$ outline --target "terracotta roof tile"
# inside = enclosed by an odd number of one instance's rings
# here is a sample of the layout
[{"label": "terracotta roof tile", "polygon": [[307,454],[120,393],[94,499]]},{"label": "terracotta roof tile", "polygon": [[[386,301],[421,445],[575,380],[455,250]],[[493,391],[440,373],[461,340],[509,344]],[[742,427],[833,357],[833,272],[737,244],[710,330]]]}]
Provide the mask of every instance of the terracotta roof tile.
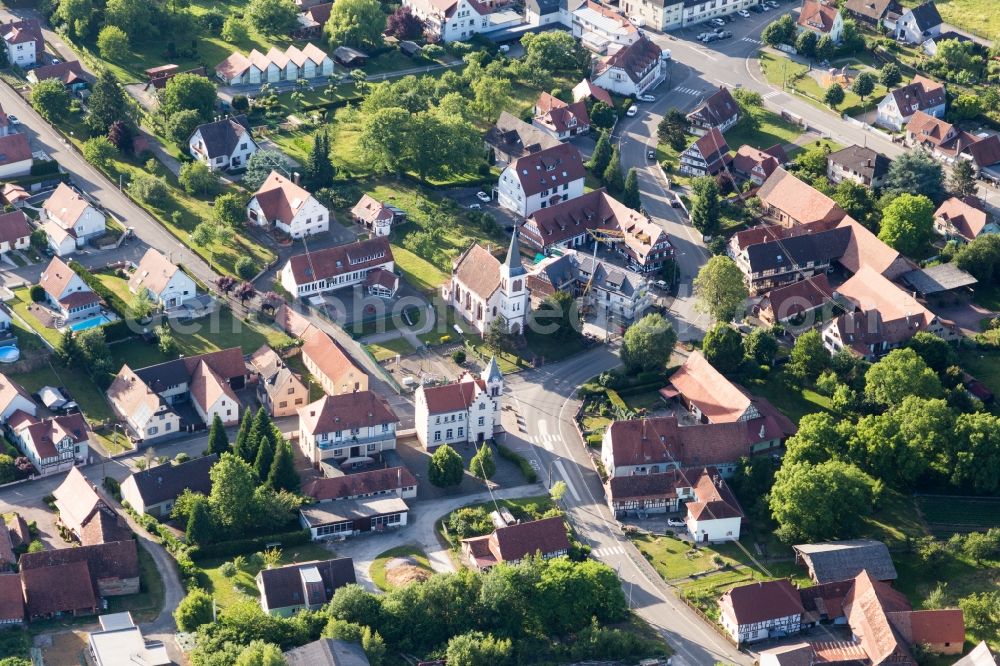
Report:
[{"label": "terracotta roof tile", "polygon": [[585,178],[585,170],[582,156],[573,144],[560,144],[518,157],[509,167],[520,183],[526,197],[533,196],[545,190],[552,190],[562,185]]},{"label": "terracotta roof tile", "polygon": [[722,612],[732,619],[736,625],[746,625],[789,616],[800,615],[804,612],[798,591],[787,578],[780,580],[757,582],[735,587],[725,593],[719,601]]},{"label": "terracotta roof tile", "polygon": [[21,580],[17,573],[2,573],[0,577],[0,622],[11,621],[23,621],[24,615],[24,601]]},{"label": "terracotta roof tile", "polygon": [[292,220],[306,203],[312,198],[309,192],[276,171],[272,171],[252,196],[251,202],[255,200],[269,223],[281,222],[285,224],[290,224]]},{"label": "terracotta roof tile", "polygon": [[613,68],[620,68],[635,82],[639,82],[646,73],[650,71],[651,67],[658,65],[662,51],[660,47],[646,37],[644,35],[631,44],[626,46],[597,64],[594,69],[595,76]]},{"label": "terracotta roof tile", "polygon": [[797,22],[799,26],[818,32],[829,34],[833,27],[835,19],[838,13],[837,7],[825,4],[819,0],[803,0],[801,10]]},{"label": "terracotta roof tile", "polygon": [[367,471],[335,477],[314,479],[305,485],[303,493],[308,496],[320,501],[382,493],[417,485],[417,480],[406,467],[391,467],[382,469]]},{"label": "terracotta roof tile", "polygon": [[307,332],[301,349],[303,356],[310,358],[324,375],[335,385],[340,385],[348,374],[354,373],[360,376],[367,374],[351,358],[343,348],[326,333],[318,328],[312,327]]},{"label": "terracotta roof tile", "polygon": [[367,390],[333,396],[326,395],[318,400],[299,409],[300,430],[313,434],[329,433],[393,423],[397,423],[399,419],[389,406],[385,399],[379,395]]},{"label": "terracotta roof tile", "polygon": [[83,611],[88,612],[96,612],[97,600],[87,560],[72,560],[39,568],[25,569],[22,566],[21,577],[29,617],[42,617],[61,612]]},{"label": "terracotta roof tile", "polygon": [[428,409],[429,414],[449,413],[466,409],[472,404],[479,392],[484,391],[484,384],[481,380],[477,379],[472,381],[460,381],[444,385],[432,387],[421,387]]},{"label": "terracotta roof tile", "polygon": [[800,180],[782,167],[778,167],[763,184],[758,192],[758,197],[765,207],[773,207],[785,213],[799,224],[820,221],[838,221],[844,218],[846,214],[832,199]]},{"label": "terracotta roof tile", "polygon": [[727,379],[711,365],[700,351],[694,350],[686,361],[670,378],[670,382],[681,394],[687,400],[697,405],[700,410],[713,423],[735,422],[741,419],[751,407],[751,399],[734,384]]},{"label": "terracotta roof tile", "polygon": [[25,214],[19,210],[6,213],[0,214],[0,243],[7,242],[13,247],[16,242],[25,238],[30,237],[32,229]]},{"label": "terracotta roof tile", "polygon": [[739,114],[739,107],[728,88],[721,86],[718,90],[701,102],[694,110],[687,115],[688,119],[700,126],[717,127],[727,123]]},{"label": "terracotta roof tile", "polygon": [[169,261],[165,255],[153,248],[149,248],[143,256],[128,283],[128,289],[135,294],[143,286],[156,296],[160,295],[167,286],[174,275],[180,270],[178,266]]},{"label": "terracotta roof tile", "polygon": [[43,207],[50,217],[54,217],[58,224],[67,229],[72,228],[87,209],[92,206],[79,193],[64,183],[60,183],[50,197],[44,202]]},{"label": "terracotta roof tile", "polygon": [[293,256],[287,261],[296,283],[301,285],[332,278],[342,274],[381,266],[393,261],[393,257],[388,238],[381,236],[357,242],[323,249],[318,251]]}]

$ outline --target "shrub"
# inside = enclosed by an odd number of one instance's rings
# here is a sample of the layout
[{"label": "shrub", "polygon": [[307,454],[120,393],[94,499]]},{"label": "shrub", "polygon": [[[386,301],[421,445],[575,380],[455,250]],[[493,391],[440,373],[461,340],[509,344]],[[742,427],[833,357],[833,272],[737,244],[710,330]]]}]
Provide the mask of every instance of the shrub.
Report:
[{"label": "shrub", "polygon": [[533,483],[537,482],[538,476],[536,470],[532,467],[527,459],[506,446],[497,444],[499,457],[517,464],[528,483]]},{"label": "shrub", "polygon": [[190,557],[194,560],[209,558],[224,557],[253,553],[263,550],[268,544],[279,543],[285,548],[309,542],[311,535],[310,530],[297,530],[297,531],[267,535],[251,538],[228,541],[189,548]]},{"label": "shrub", "polygon": [[227,561],[220,566],[219,570],[222,575],[227,578],[231,578],[235,576],[238,572],[236,565],[231,561]]},{"label": "shrub", "polygon": [[245,280],[250,280],[257,274],[257,266],[253,259],[247,256],[241,256],[236,262],[234,267],[237,274],[238,275]]},{"label": "shrub", "polygon": [[44,301],[46,297],[46,293],[44,288],[40,285],[33,285],[30,290],[30,297],[33,302],[38,303]]},{"label": "shrub", "polygon": [[467,357],[465,351],[461,349],[457,349],[452,353],[451,357],[454,362],[459,365],[463,365],[466,361]]}]

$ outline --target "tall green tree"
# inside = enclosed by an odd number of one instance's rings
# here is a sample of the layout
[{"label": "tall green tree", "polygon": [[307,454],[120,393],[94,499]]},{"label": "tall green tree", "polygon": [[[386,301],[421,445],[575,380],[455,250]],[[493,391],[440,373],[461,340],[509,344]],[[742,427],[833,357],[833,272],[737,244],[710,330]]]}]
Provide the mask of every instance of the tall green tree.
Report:
[{"label": "tall green tree", "polygon": [[642,206],[638,183],[637,170],[631,167],[625,180],[622,201],[625,205],[634,210],[640,210]]},{"label": "tall green tree", "polygon": [[820,61],[829,61],[835,54],[836,48],[835,44],[829,35],[823,35],[816,44],[815,55],[816,59]]},{"label": "tall green tree", "polygon": [[160,94],[160,103],[159,112],[162,118],[169,118],[174,114],[184,110],[196,110],[203,123],[211,120],[217,101],[217,93],[215,85],[208,79],[203,76],[187,73],[181,73],[171,78]]},{"label": "tall green tree", "polygon": [[531,315],[533,325],[531,330],[539,334],[550,335],[559,340],[567,340],[580,336],[580,314],[572,294],[566,291],[560,290],[547,297],[538,308],[532,310]]},{"label": "tall green tree", "polygon": [[564,31],[548,31],[543,33],[527,34],[522,37],[521,42],[525,49],[525,63],[529,68],[544,70],[552,72],[575,71],[581,73],[589,62],[589,54],[572,35]]},{"label": "tall green tree", "polygon": [[735,319],[744,306],[748,293],[742,273],[733,260],[726,256],[718,255],[711,258],[702,266],[693,282],[696,299],[696,308],[719,321],[727,322]]},{"label": "tall green tree", "polygon": [[231,452],[230,443],[220,416],[217,412],[213,418],[208,437],[208,452],[221,456],[222,454]]},{"label": "tall green tree", "polygon": [[903,345],[913,349],[926,365],[939,374],[944,372],[948,367],[956,364],[958,359],[955,349],[946,341],[937,335],[926,331],[919,331]]},{"label": "tall green tree", "polygon": [[602,175],[603,181],[611,192],[616,193],[622,192],[624,188],[620,155],[618,146],[617,145],[612,148],[612,154],[607,166]]},{"label": "tall green tree", "polygon": [[950,473],[952,485],[966,492],[971,491],[980,494],[996,494],[1000,488],[1000,419],[984,411],[971,414],[962,414],[957,417],[953,437],[949,438],[950,447],[946,455],[946,468]]},{"label": "tall green tree", "polygon": [[101,29],[97,41],[97,46],[102,58],[115,62],[121,61],[128,57],[129,53],[129,44],[127,35],[119,28],[115,26],[109,25]]},{"label": "tall green tree", "polygon": [[214,532],[211,513],[208,500],[200,496],[192,502],[191,508],[186,527],[185,537],[188,544],[203,545],[211,542]]},{"label": "tall green tree", "polygon": [[743,341],[743,347],[745,356],[759,364],[771,365],[778,350],[778,343],[773,333],[767,329],[758,327],[750,332]]},{"label": "tall green tree", "polygon": [[926,152],[919,150],[913,150],[904,153],[892,161],[885,178],[883,186],[883,193],[890,198],[906,193],[919,193],[939,205],[946,197],[943,171],[940,163],[931,158]]},{"label": "tall green tree", "polygon": [[602,177],[605,170],[610,162],[612,154],[612,150],[610,138],[608,132],[602,130],[596,144],[590,160],[588,161],[587,166],[595,176]]},{"label": "tall green tree", "polygon": [[262,483],[267,482],[276,455],[277,449],[274,440],[271,436],[264,434],[258,439],[257,454],[254,465],[254,469],[258,479]]},{"label": "tall green tree", "polygon": [[960,198],[975,196],[977,192],[977,187],[975,169],[970,160],[960,159],[953,165],[949,184],[950,190],[953,195]]},{"label": "tall green tree", "polygon": [[178,627],[181,631],[194,632],[200,627],[213,621],[213,598],[204,590],[200,588],[194,588],[181,601],[173,614]]},{"label": "tall green tree", "polygon": [[234,663],[234,666],[287,666],[287,661],[284,657],[281,649],[278,645],[258,640],[254,640],[244,647],[240,654]]},{"label": "tall green tree", "polygon": [[477,453],[471,459],[469,468],[471,473],[477,478],[485,481],[493,476],[496,472],[496,466],[492,450],[488,443],[484,442]]},{"label": "tall green tree", "polygon": [[677,341],[677,335],[671,323],[659,313],[651,313],[630,325],[624,334],[621,351],[621,360],[629,372],[663,370],[669,362],[670,356]]},{"label": "tall green tree", "polygon": [[783,465],[776,475],[769,502],[773,516],[779,526],[776,534],[787,543],[802,540],[811,542],[850,537],[856,534],[865,516],[870,515],[873,509],[873,479],[852,464],[838,460],[830,460],[816,465],[803,462]]},{"label": "tall green tree", "polygon": [[140,38],[144,39],[157,32],[152,22],[152,5],[145,0],[107,0],[105,7],[105,19],[107,24],[116,26],[127,34],[131,42],[136,43]]},{"label": "tall green tree", "polygon": [[254,491],[259,483],[252,467],[241,458],[233,454],[224,454],[210,470],[211,490],[208,501],[215,521],[223,528],[237,535],[241,534],[254,519]]},{"label": "tall green tree", "polygon": [[329,19],[324,27],[324,33],[327,37],[332,48],[347,46],[358,48],[370,48],[382,44],[382,34],[386,27],[387,18],[377,0],[339,0],[331,10]]},{"label": "tall green tree", "polygon": [[706,359],[717,370],[725,375],[731,375],[738,370],[743,359],[743,347],[741,334],[725,322],[719,322],[707,332],[703,341],[702,350]]},{"label": "tall green tree", "polygon": [[920,194],[903,193],[893,199],[883,210],[880,230],[878,235],[879,239],[905,255],[916,255],[925,250],[931,239],[933,231],[935,204],[928,198]]},{"label": "tall green tree", "polygon": [[249,408],[245,412],[233,446],[233,453],[248,463],[254,462],[256,458],[256,452],[255,445],[249,441],[249,437],[253,424],[254,418]]},{"label": "tall green tree", "polygon": [[478,631],[473,631],[450,638],[447,645],[446,654],[447,663],[453,666],[504,666],[512,662],[513,648],[510,638],[498,639],[491,634],[484,634]]},{"label": "tall green tree", "polygon": [[938,398],[944,393],[938,376],[912,348],[900,348],[892,351],[869,368],[865,374],[865,395],[871,402],[888,407],[899,405],[907,396],[915,396],[923,398]]},{"label": "tall green tree", "polygon": [[71,37],[77,39],[85,39],[91,35],[92,23],[94,16],[94,10],[92,0],[59,0],[52,18],[55,24],[63,24]]},{"label": "tall green tree", "polygon": [[692,199],[690,211],[691,224],[701,233],[706,236],[713,236],[718,229],[721,216],[718,185],[713,177],[706,176],[694,179],[691,184],[692,192]]},{"label": "tall green tree", "polygon": [[689,124],[684,113],[675,108],[671,108],[664,116],[658,125],[658,138],[662,141],[667,142],[675,151],[679,151],[683,150],[687,142],[687,131]]},{"label": "tall green tree", "polygon": [[815,58],[818,40],[817,34],[809,30],[805,30],[797,37],[795,46],[799,55],[811,59]]},{"label": "tall green tree", "polygon": [[325,128],[316,133],[306,164],[304,173],[305,179],[312,190],[331,186],[335,175],[335,169],[330,158],[329,132]]},{"label": "tall green tree", "polygon": [[428,479],[434,485],[440,487],[450,487],[460,484],[464,473],[464,464],[461,456],[447,443],[437,448],[429,460]]},{"label": "tall green tree", "polygon": [[797,433],[786,441],[786,452],[782,462],[783,465],[793,465],[798,463],[819,464],[832,459],[842,459],[846,457],[848,439],[850,435],[850,424],[845,422],[838,423],[837,419],[830,414],[823,412],[805,414],[800,420]]},{"label": "tall green tree", "polygon": [[879,83],[886,88],[889,89],[893,88],[900,83],[902,79],[902,75],[898,66],[893,62],[887,62],[881,69],[879,73]]},{"label": "tall green tree", "polygon": [[298,10],[292,0],[250,0],[245,13],[245,20],[260,33],[266,36],[284,35],[293,30],[297,24]]},{"label": "tall green tree", "polygon": [[41,81],[32,88],[30,96],[30,103],[40,115],[51,123],[58,123],[68,116],[70,108],[70,96],[62,82],[57,79],[50,78]]},{"label": "tall green tree", "polygon": [[826,91],[824,95],[824,102],[833,109],[835,109],[845,100],[845,94],[844,90],[840,84],[834,82]]},{"label": "tall green tree", "polygon": [[876,81],[874,75],[867,71],[863,71],[857,76],[852,84],[851,90],[861,98],[863,105],[866,98],[874,92]]},{"label": "tall green tree", "polygon": [[267,480],[268,485],[275,490],[283,490],[294,493],[298,493],[300,489],[300,479],[295,470],[291,445],[283,438],[278,447]]},{"label": "tall green tree", "polygon": [[830,354],[823,344],[819,331],[811,330],[797,337],[793,346],[788,370],[792,375],[805,382],[814,382],[819,376],[830,365]]}]

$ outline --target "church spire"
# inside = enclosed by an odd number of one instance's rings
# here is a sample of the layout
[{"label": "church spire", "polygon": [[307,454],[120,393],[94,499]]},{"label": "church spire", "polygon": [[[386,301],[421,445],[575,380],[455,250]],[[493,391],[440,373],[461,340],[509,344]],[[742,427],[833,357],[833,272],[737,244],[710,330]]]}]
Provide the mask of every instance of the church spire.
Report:
[{"label": "church spire", "polygon": [[511,277],[524,274],[526,272],[522,264],[517,237],[518,236],[516,227],[515,227],[503,266],[508,276]]}]

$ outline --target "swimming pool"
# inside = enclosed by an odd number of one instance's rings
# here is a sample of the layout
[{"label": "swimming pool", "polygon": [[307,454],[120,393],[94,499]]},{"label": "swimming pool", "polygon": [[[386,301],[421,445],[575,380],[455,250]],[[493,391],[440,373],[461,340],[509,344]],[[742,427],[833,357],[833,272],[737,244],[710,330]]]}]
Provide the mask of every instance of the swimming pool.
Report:
[{"label": "swimming pool", "polygon": [[12,363],[19,360],[20,354],[18,347],[14,345],[10,345],[12,346],[0,347],[0,363]]},{"label": "swimming pool", "polygon": [[104,314],[96,316],[70,324],[70,329],[75,332],[84,330],[95,327],[101,326],[112,322],[112,320]]}]

